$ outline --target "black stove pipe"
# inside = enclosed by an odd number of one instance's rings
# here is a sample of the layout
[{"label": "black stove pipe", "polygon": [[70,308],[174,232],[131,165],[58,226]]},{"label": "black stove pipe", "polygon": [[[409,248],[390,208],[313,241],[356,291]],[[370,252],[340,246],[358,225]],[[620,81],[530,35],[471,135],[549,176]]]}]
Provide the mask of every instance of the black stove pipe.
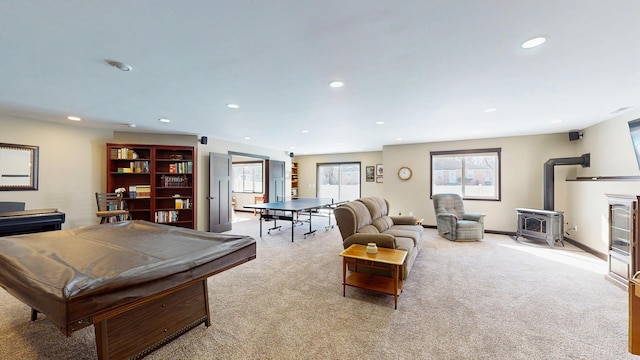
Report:
[{"label": "black stove pipe", "polygon": [[590,152],[579,157],[549,159],[544,165],[544,210],[554,211],[554,167],[557,165],[580,165],[583,167],[590,167]]}]

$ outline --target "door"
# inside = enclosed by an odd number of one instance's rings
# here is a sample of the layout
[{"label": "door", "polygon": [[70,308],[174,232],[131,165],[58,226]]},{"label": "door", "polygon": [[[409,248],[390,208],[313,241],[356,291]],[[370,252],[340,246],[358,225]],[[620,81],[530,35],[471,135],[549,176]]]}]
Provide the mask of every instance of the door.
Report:
[{"label": "door", "polygon": [[209,200],[209,232],[222,232],[232,230],[232,163],[230,155],[224,154],[210,153],[210,173],[209,177],[210,181]]},{"label": "door", "polygon": [[267,178],[266,184],[265,195],[267,202],[283,201],[285,198],[285,161],[266,160],[265,168],[267,169],[266,180]]}]

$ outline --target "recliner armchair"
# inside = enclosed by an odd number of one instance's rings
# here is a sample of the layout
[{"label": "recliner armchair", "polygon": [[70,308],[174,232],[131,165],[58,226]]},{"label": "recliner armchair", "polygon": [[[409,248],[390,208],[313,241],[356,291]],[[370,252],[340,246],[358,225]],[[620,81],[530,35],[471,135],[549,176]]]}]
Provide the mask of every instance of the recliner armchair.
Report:
[{"label": "recliner armchair", "polygon": [[436,216],[438,233],[442,236],[450,240],[459,241],[474,241],[482,239],[484,234],[484,220],[485,214],[465,212],[462,197],[457,194],[434,194],[432,198]]}]

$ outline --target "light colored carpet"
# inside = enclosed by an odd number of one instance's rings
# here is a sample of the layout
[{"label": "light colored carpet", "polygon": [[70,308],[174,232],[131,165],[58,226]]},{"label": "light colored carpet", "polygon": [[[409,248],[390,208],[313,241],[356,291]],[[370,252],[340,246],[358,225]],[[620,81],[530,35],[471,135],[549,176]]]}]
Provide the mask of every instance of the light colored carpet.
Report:
[{"label": "light colored carpet", "polygon": [[[397,310],[393,310],[393,298],[347,287],[346,297],[342,297],[341,274],[341,239],[337,228],[325,231],[326,218],[315,220],[317,235],[301,239],[308,226],[296,227],[296,242],[291,242],[288,224],[279,232],[259,238],[257,220],[250,215],[250,220],[235,222],[232,233],[252,235],[257,241],[257,259],[208,279],[213,324],[209,329],[201,325],[150,355],[146,359],[522,359],[615,359],[636,358],[627,352],[628,306],[627,293],[604,279],[606,263],[569,245],[552,249],[545,244],[532,241],[517,242],[507,236],[487,234],[482,242],[452,242],[437,236],[435,230],[426,229],[424,246],[400,297]],[[42,316],[37,322],[29,322],[29,308],[0,289],[0,359],[96,359],[92,326],[66,338]]]}]

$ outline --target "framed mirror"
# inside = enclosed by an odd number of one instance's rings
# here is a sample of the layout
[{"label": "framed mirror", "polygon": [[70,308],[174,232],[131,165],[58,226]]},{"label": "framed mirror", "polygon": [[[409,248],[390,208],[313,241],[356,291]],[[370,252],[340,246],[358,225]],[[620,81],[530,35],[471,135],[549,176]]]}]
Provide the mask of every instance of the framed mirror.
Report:
[{"label": "framed mirror", "polygon": [[38,147],[34,146],[0,143],[0,190],[5,191],[30,190],[38,190]]}]

